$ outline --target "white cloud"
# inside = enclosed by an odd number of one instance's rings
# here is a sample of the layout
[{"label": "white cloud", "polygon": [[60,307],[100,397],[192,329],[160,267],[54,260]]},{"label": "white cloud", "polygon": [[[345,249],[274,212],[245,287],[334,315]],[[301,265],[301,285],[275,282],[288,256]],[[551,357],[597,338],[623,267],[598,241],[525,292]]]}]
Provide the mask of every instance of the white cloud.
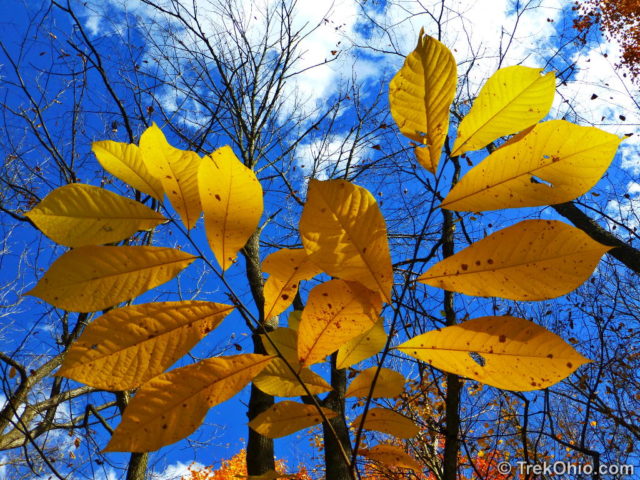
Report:
[{"label": "white cloud", "polygon": [[199,470],[205,467],[203,464],[196,462],[188,463],[178,462],[168,466],[161,472],[152,472],[149,477],[153,480],[180,480],[184,477],[190,478],[190,469]]}]

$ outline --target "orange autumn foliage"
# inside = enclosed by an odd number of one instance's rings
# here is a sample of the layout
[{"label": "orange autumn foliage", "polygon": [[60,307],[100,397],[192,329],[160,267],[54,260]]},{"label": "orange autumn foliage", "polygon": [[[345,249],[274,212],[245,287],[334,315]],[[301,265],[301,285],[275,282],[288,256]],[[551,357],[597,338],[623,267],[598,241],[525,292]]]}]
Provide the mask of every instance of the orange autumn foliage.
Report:
[{"label": "orange autumn foliage", "polygon": [[621,66],[625,67],[636,82],[640,80],[640,0],[581,0],[576,2],[576,8],[580,13],[578,17],[574,22],[574,28],[580,31],[585,31],[594,25],[598,25],[603,32],[608,38],[617,40],[623,48]]},{"label": "orange autumn foliage", "polygon": [[[214,470],[212,466],[202,468],[198,468],[193,465],[188,468],[189,472],[188,476],[183,476],[181,480],[231,480],[237,478],[247,478],[246,455],[246,451],[243,449],[229,459],[222,461],[220,467]],[[307,471],[306,467],[301,467],[297,473],[286,473],[286,462],[283,460],[276,460],[276,471],[281,474],[293,475],[287,478],[294,480],[312,480]]]}]

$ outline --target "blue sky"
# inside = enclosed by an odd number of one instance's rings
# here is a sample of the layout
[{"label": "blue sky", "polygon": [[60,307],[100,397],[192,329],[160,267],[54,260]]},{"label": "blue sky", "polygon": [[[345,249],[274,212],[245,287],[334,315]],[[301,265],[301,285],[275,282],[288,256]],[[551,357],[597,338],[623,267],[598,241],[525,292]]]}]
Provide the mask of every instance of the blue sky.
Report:
[{"label": "blue sky", "polygon": [[[442,13],[442,40],[454,53],[461,73],[474,61],[461,98],[473,97],[486,79],[499,65],[522,64],[565,72],[549,118],[565,117],[582,124],[594,125],[619,135],[635,132],[640,121],[640,110],[631,100],[638,92],[614,67],[619,58],[616,42],[604,42],[595,34],[585,46],[566,44],[572,36],[570,7],[566,1],[544,0],[532,2],[458,0],[445,3]],[[313,119],[313,110],[338,94],[339,87],[354,78],[373,92],[381,76],[388,79],[402,64],[403,56],[412,50],[421,26],[431,35],[438,34],[433,19],[424,8],[439,16],[441,2],[379,2],[365,11],[379,25],[390,28],[389,35],[371,27],[354,1],[342,0],[304,2],[297,14],[296,25],[311,33],[302,41],[299,72],[287,85],[287,95],[302,98],[302,106],[286,103],[284,109],[304,108]],[[160,479],[180,475],[180,469],[195,459],[205,464],[229,457],[242,447],[246,433],[244,410],[238,402],[247,402],[246,390],[236,399],[214,408],[205,421],[215,427],[202,429],[193,437],[196,441],[212,435],[213,443],[201,450],[192,450],[186,441],[166,448],[152,457],[152,467]],[[611,216],[637,227],[637,203],[640,196],[640,169],[638,135],[625,141],[608,180],[595,187],[605,199]],[[4,1],[0,6],[0,17],[7,34],[3,41],[12,56],[22,55],[28,70],[27,81],[37,81],[37,69],[52,63],[52,50],[35,48],[39,42],[45,47],[53,33],[45,31],[50,25],[62,32],[70,31],[68,20],[59,12],[53,15],[54,24],[42,26],[38,34],[42,38],[21,54],[19,42],[25,30],[35,34],[36,25],[28,26],[25,11],[35,11],[32,3],[10,5]],[[4,286],[15,280],[15,272],[20,272],[19,289],[26,287],[62,250],[54,250],[27,225],[17,227],[2,259],[1,281]],[[123,32],[123,19],[134,19],[139,28],[154,28],[150,20],[158,18],[150,9],[137,3],[100,0],[80,9],[82,22],[93,39],[116,43]],[[351,138],[346,127],[336,129],[331,139],[322,142],[311,137],[296,149],[296,160],[301,171],[309,174],[312,163],[328,169],[335,165],[350,148]],[[234,354],[236,342],[247,352],[251,346],[245,330],[238,331],[237,325],[243,321],[238,315],[230,317],[196,353],[204,356],[228,349]],[[26,298],[17,308],[16,331],[23,332],[26,324],[34,330],[31,342],[47,336],[51,329],[46,324],[33,321],[34,315],[45,314],[47,307]],[[169,111],[175,109],[187,128],[200,124],[206,114],[200,109],[182,105],[182,96],[166,88],[156,99]],[[302,432],[277,443],[278,454],[289,459],[292,467],[309,455],[306,436]],[[142,37],[133,29],[132,41],[141,47],[139,52],[142,68],[154,69],[160,53],[149,45],[139,45]],[[100,133],[109,131],[106,118],[117,118],[117,112],[110,115],[97,115],[87,123],[86,139],[101,140]],[[268,8],[274,0],[261,0],[242,4],[252,34],[259,38],[261,34],[259,22],[252,20],[254,9]],[[97,184],[103,176],[90,154],[85,152],[82,180]],[[200,296],[217,301],[226,301],[215,284],[203,281]],[[19,255],[25,250],[33,249],[42,242],[47,248],[36,261]],[[198,279],[201,270],[195,264],[181,281],[186,285]],[[212,35],[226,27],[210,16],[206,27]],[[354,113],[348,109],[337,116],[338,125],[348,126]],[[0,59],[0,79],[14,78],[6,62]],[[103,465],[96,478],[111,478],[113,470]],[[371,151],[356,150],[355,161],[365,161]],[[621,186],[629,192],[629,199],[613,196]],[[47,186],[45,177],[40,192],[45,193],[59,180],[53,179]],[[7,219],[2,224],[6,237],[13,224]],[[113,139],[125,141],[121,125]],[[94,91],[97,106],[106,92]],[[385,179],[377,182],[384,201]],[[19,105],[23,98],[9,98],[6,103]],[[3,302],[9,304],[19,300],[10,294]],[[277,201],[266,205],[271,212],[278,208]],[[164,226],[160,236],[167,238],[170,229]],[[158,291],[170,291],[174,286],[172,282]],[[111,456],[112,461],[120,462],[125,457]],[[9,336],[8,343],[12,345],[18,337]],[[145,298],[156,298],[157,290]],[[77,472],[79,479],[89,472]],[[495,53],[507,50],[502,58]],[[515,27],[513,42],[508,40]],[[178,146],[177,138],[169,138]]]}]

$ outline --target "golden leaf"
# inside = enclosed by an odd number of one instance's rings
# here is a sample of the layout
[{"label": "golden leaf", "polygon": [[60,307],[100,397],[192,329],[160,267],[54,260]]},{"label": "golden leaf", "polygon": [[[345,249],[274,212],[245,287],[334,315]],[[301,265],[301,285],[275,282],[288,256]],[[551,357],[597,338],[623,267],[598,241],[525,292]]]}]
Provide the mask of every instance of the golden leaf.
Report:
[{"label": "golden leaf", "polygon": [[[284,397],[290,397],[304,395],[308,394],[298,379],[282,359],[276,358],[257,376],[253,380],[254,385],[265,393],[275,396]],[[310,394],[317,394],[330,391],[332,388],[324,379],[307,368],[304,368],[297,371],[298,376],[305,384]],[[296,369],[295,365],[291,366]]]},{"label": "golden leaf", "polygon": [[363,449],[359,451],[359,454],[376,462],[378,462],[388,467],[396,467],[412,469],[416,472],[421,472],[423,468],[418,462],[406,453],[404,451],[401,447],[390,445],[379,444],[369,449]]},{"label": "golden leaf", "polygon": [[[379,407],[369,409],[364,419],[364,423],[362,428],[368,430],[373,430],[388,434],[405,439],[411,438],[418,434],[419,430],[418,426],[413,423],[410,419],[392,410]],[[356,430],[360,427],[364,414],[360,414],[352,423],[351,428]]]},{"label": "golden leaf", "polygon": [[[249,427],[264,436],[271,438],[280,438],[317,424],[322,423],[322,418],[315,405],[308,405],[292,401],[283,401],[275,404],[249,422]],[[338,413],[322,407],[322,410],[328,419],[336,417]]]},{"label": "golden leaf", "polygon": [[354,338],[339,348],[336,363],[336,368],[341,369],[346,368],[379,353],[386,344],[387,340],[387,335],[384,329],[384,322],[382,317],[371,329]]},{"label": "golden leaf", "polygon": [[[377,377],[375,386],[373,390],[372,398],[391,398],[400,395],[404,389],[405,379],[403,375],[395,371],[385,368],[381,368]],[[375,366],[363,371],[352,380],[345,394],[345,397],[367,397],[370,393],[374,377],[378,368]]]}]

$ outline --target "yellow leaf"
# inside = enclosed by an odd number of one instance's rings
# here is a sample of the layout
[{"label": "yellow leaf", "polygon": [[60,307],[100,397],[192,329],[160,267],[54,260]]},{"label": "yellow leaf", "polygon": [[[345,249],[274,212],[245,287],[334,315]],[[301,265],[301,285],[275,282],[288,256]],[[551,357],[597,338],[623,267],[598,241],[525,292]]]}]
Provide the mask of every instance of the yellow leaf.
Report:
[{"label": "yellow leaf", "polygon": [[582,231],[559,221],[543,220],[527,220],[494,233],[435,265],[417,280],[431,286],[469,295],[531,301],[555,298],[570,292],[582,284],[590,276],[602,255],[612,248],[596,242]]},{"label": "yellow leaf", "polygon": [[[276,358],[257,376],[253,380],[254,385],[265,393],[275,396],[284,397],[307,395],[307,392],[291,370],[282,359]],[[297,372],[299,377],[305,384],[311,394],[317,394],[330,391],[332,388],[324,379],[310,370],[305,368]],[[291,365],[296,369],[295,365]]]},{"label": "yellow leaf", "polygon": [[342,280],[332,280],[314,287],[311,291],[298,329],[298,358],[304,367],[321,361],[351,339],[371,329],[377,320],[381,305],[378,295],[355,282],[346,282]]},{"label": "yellow leaf", "polygon": [[101,310],[131,299],[172,279],[197,257],[172,248],[140,246],[87,246],[74,249],[64,254],[56,260],[35,287],[24,295],[35,296],[63,310],[79,312],[91,312]]},{"label": "yellow leaf", "polygon": [[194,227],[202,210],[198,188],[198,170],[202,159],[194,152],[177,149],[169,144],[161,131],[155,123],[142,134],[140,141],[140,149],[143,155],[145,163],[150,172],[159,178],[171,204],[179,215],[184,225],[189,229]]},{"label": "yellow leaf", "polygon": [[312,261],[329,275],[347,280],[357,281],[374,291],[379,292],[383,300],[389,304],[393,279],[393,274],[388,245],[385,221],[373,196],[365,189],[343,180],[332,180],[324,181],[310,180],[308,190],[307,201],[302,214],[299,226],[303,244]]},{"label": "yellow leaf", "polygon": [[[322,423],[322,418],[317,409],[314,405],[308,405],[292,401],[283,401],[273,405],[268,409],[255,417],[249,424],[249,427],[260,434],[269,438],[280,438],[317,424]],[[322,410],[328,419],[336,417],[338,413],[322,407]]]},{"label": "yellow leaf", "polygon": [[205,219],[205,229],[210,246],[223,270],[232,265],[238,252],[246,243],[257,227],[263,211],[263,193],[262,188],[253,171],[244,166],[236,157],[230,147],[226,146],[217,150],[202,161],[198,175],[200,193]]},{"label": "yellow leaf", "polygon": [[389,84],[389,98],[391,113],[401,132],[410,139],[421,144],[428,145],[428,148],[416,149],[417,158],[424,167],[435,174],[441,154],[441,150],[448,132],[450,106],[456,92],[457,69],[455,60],[449,49],[436,39],[424,34],[423,28],[419,35],[417,47],[407,56],[403,66]]},{"label": "yellow leaf", "polygon": [[[385,368],[381,368],[377,377],[375,386],[373,390],[372,398],[391,398],[399,395],[404,390],[405,379],[403,375],[395,371]],[[367,397],[370,393],[372,384],[375,374],[378,369],[376,366],[363,371],[353,379],[346,392],[344,397]]]},{"label": "yellow leaf", "polygon": [[300,280],[309,280],[323,271],[312,263],[304,249],[292,249],[284,248],[271,254],[263,261],[262,270],[270,275],[264,286],[264,295],[265,299],[264,314],[265,320],[278,315],[288,308],[297,293]]},{"label": "yellow leaf", "polygon": [[423,468],[417,461],[410,456],[400,447],[392,445],[385,445],[381,444],[375,446],[370,449],[364,449],[359,451],[359,454],[372,460],[380,463],[388,467],[396,467],[412,469],[416,472],[421,472]]},{"label": "yellow leaf", "polygon": [[501,317],[482,317],[420,335],[396,347],[405,353],[428,363],[439,369],[470,378],[489,385],[508,390],[525,391],[546,388],[566,378],[580,366],[589,361],[556,335],[527,320],[509,316]]},{"label": "yellow leaf", "polygon": [[225,401],[237,394],[271,361],[273,357],[254,354],[241,355],[211,358],[159,375],[142,385],[127,407],[120,423],[104,451],[144,452],[153,451],[183,439],[199,427],[209,408]]},{"label": "yellow leaf", "polygon": [[[260,334],[261,340],[264,347],[268,354],[273,355],[282,355],[291,366],[299,367],[299,364],[297,352],[297,339],[298,335],[296,331],[290,328],[280,327],[268,333],[268,340],[267,338],[267,334]],[[273,343],[277,347],[277,351],[272,344]]]},{"label": "yellow leaf", "polygon": [[387,339],[387,335],[384,329],[383,319],[380,319],[371,329],[360,335],[354,338],[347,343],[341,346],[338,352],[336,363],[336,368],[341,369],[346,368],[379,353],[386,344]]},{"label": "yellow leaf", "polygon": [[[369,410],[364,420],[363,428],[367,430],[373,430],[392,435],[397,437],[406,439],[411,438],[418,434],[419,430],[418,426],[413,423],[410,419],[396,412],[386,408],[376,407]],[[357,430],[362,422],[363,413],[352,422],[352,429]]]},{"label": "yellow leaf", "polygon": [[471,109],[460,124],[452,155],[457,156],[469,151],[476,150],[503,136],[518,132],[534,124],[546,116],[552,104],[555,91],[555,76],[553,71],[541,76],[542,69],[519,66],[513,66],[499,69],[486,83],[475,100]]},{"label": "yellow leaf", "polygon": [[621,139],[616,136],[593,127],[583,127],[561,120],[555,120],[538,124],[529,134],[509,145],[501,147],[465,175],[454,187],[442,203],[440,207],[460,211],[478,211],[557,204],[572,200],[585,193],[596,184],[611,163]]},{"label": "yellow leaf", "polygon": [[160,180],[153,175],[148,169],[143,159],[141,151],[136,145],[110,141],[100,141],[92,143],[92,149],[102,167],[110,173],[127,184],[138,190],[151,196],[162,203],[164,193]]},{"label": "yellow leaf", "polygon": [[233,310],[233,306],[201,301],[178,301],[174,302],[160,302],[129,306],[109,311],[89,324],[78,340],[73,343],[65,355],[63,364],[56,375],[66,377],[102,390],[127,390],[135,388],[170,367],[213,329]]},{"label": "yellow leaf", "polygon": [[302,311],[298,310],[294,310],[289,314],[288,319],[288,326],[293,330],[297,331],[301,319],[302,313]]},{"label": "yellow leaf", "polygon": [[54,190],[29,212],[25,214],[42,232],[58,244],[73,247],[111,243],[126,239],[139,230],[148,230],[167,220],[162,215],[140,203],[98,187],[81,184],[69,184]]}]

